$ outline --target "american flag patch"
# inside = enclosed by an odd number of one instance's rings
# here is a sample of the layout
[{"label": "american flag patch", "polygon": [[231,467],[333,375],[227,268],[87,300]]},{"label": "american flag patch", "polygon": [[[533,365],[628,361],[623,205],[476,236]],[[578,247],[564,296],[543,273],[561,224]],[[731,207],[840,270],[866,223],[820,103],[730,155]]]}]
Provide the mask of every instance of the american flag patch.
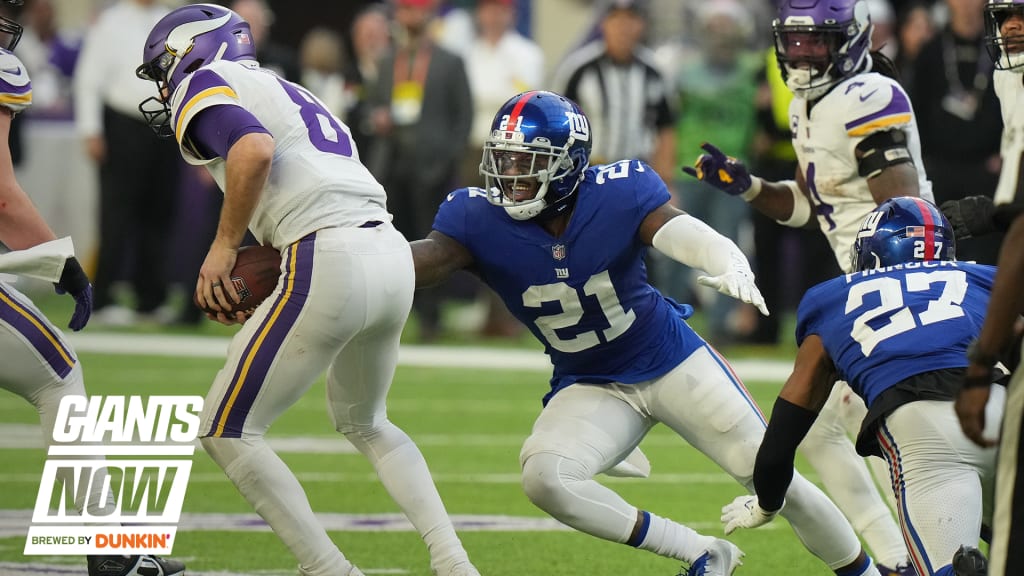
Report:
[{"label": "american flag patch", "polygon": [[239,44],[251,45],[251,40],[249,34],[242,32],[238,32],[236,35]]},{"label": "american flag patch", "polygon": [[924,226],[908,226],[906,229],[906,237],[924,237],[926,234]]}]

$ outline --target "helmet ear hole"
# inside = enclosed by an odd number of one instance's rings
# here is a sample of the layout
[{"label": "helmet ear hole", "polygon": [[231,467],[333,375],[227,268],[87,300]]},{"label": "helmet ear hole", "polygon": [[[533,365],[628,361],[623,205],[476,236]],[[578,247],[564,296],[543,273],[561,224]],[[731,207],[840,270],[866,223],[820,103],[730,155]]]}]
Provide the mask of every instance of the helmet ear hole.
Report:
[{"label": "helmet ear hole", "polygon": [[196,59],[189,63],[189,64],[184,70],[184,74],[190,74],[194,72],[203,65],[205,61],[202,59]]}]

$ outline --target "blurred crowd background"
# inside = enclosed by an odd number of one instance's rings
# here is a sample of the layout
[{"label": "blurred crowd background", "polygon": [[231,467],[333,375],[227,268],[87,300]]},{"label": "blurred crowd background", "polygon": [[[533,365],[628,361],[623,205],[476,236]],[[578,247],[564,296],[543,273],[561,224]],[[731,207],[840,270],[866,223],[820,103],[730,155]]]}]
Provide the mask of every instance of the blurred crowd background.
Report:
[{"label": "blurred crowd background", "polygon": [[[784,320],[807,287],[839,273],[822,235],[787,228],[750,211],[746,204],[685,177],[678,168],[696,159],[703,141],[712,141],[768,179],[791,178],[795,169],[787,111],[790,96],[779,75],[772,48],[771,21],[776,10],[772,0],[282,0],[221,1],[250,21],[261,64],[308,88],[351,127],[362,160],[386,187],[397,227],[411,240],[427,235],[437,205],[452,188],[483,185],[476,168],[493,113],[510,96],[528,89],[553,89],[578,101],[595,127],[593,163],[640,157],[661,174],[678,204],[733,239],[748,253],[773,316],[762,319],[748,306],[695,287],[693,271],[652,253],[647,266],[654,284],[671,297],[694,304],[703,313],[704,335],[718,345],[778,343]],[[168,9],[187,2],[148,0],[27,0],[15,16],[27,29],[16,52],[31,73],[34,107],[18,118],[12,140],[20,181],[59,234],[71,234],[97,289],[93,325],[196,324],[204,321],[190,303],[196,275],[215,229],[221,195],[204,171],[181,163],[174,140],[159,140],[142,121],[136,105],[154,92],[154,84],[134,78],[148,30]],[[984,0],[867,0],[875,29],[873,44],[896,62],[916,110],[925,160],[938,200],[993,193],[999,170],[1000,112],[992,87],[992,65],[982,43]],[[521,329],[487,290],[468,275],[417,296],[414,315],[419,339],[428,343],[458,330],[488,337],[516,337]],[[961,247],[960,257],[994,264],[1000,238]]]}]

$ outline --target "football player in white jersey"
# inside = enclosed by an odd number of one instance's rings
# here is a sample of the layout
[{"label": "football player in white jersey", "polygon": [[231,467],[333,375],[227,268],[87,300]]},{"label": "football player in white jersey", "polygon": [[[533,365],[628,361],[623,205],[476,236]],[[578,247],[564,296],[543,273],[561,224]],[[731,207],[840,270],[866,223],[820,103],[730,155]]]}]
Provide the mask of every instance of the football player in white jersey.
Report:
[{"label": "football player in white jersey", "polygon": [[976,195],[945,202],[941,208],[954,227],[959,239],[988,234],[996,230],[1006,231],[1024,203],[1020,179],[1021,159],[1024,154],[1024,52],[1024,1],[1010,0],[990,0],[986,7],[985,18],[985,37],[986,47],[994,63],[993,85],[1000,104],[1004,128],[1001,143],[1002,168],[994,198]]},{"label": "football player in white jersey", "polygon": [[1024,504],[1022,500],[1024,476],[1020,471],[1024,405],[1024,371],[1018,369],[1021,349],[1020,334],[1021,314],[1024,310],[1024,251],[1024,220],[1021,169],[1021,156],[1024,152],[1024,35],[1024,0],[992,0],[986,7],[986,44],[995,65],[994,85],[1001,104],[1004,126],[1001,152],[1003,165],[994,203],[985,197],[969,197],[943,206],[959,234],[983,234],[998,228],[1006,230],[988,311],[977,342],[968,352],[969,364],[964,385],[957,398],[956,407],[963,431],[980,445],[991,444],[981,433],[986,424],[984,408],[992,392],[990,377],[994,366],[999,360],[1014,369],[1007,395],[1005,416],[1001,430],[996,476],[995,512],[988,570],[990,576],[1002,576],[1024,573],[1024,543],[1020,535],[1020,527],[1024,522]]},{"label": "football player in white jersey", "polygon": [[[57,293],[69,293],[75,299],[75,309],[68,327],[77,332],[86,326],[92,312],[92,289],[89,279],[75,257],[70,239],[59,240],[16,180],[7,137],[14,117],[32,104],[31,82],[23,64],[13,51],[22,35],[22,26],[0,14],[0,184],[0,242],[12,251],[0,256],[0,272],[8,272],[54,282]],[[86,396],[82,370],[74,351],[60,330],[23,294],[7,283],[0,282],[0,358],[5,359],[0,375],[0,387],[26,399],[39,413],[46,446],[53,443],[53,432],[61,399],[67,396]],[[185,567],[181,562],[144,555],[126,556],[88,556],[88,576],[177,576],[184,573]],[[80,511],[113,504],[112,495],[108,490],[105,500],[100,489],[86,495],[84,501],[76,498],[75,505]],[[7,4],[22,5],[22,0],[5,0]]]},{"label": "football player in white jersey", "polygon": [[[221,310],[215,318],[223,323],[245,322],[229,346],[227,362],[214,381],[204,404],[202,443],[207,452],[298,559],[300,573],[310,576],[354,576],[363,574],[340,551],[317,520],[298,480],[265,441],[265,432],[282,412],[296,402],[327,369],[327,405],[335,427],[370,461],[386,489],[427,543],[433,572],[439,576],[477,576],[443,506],[422,454],[412,440],[388,419],[385,402],[396,367],[400,335],[410,310],[414,287],[413,259],[406,239],[391,225],[384,191],[360,162],[348,129],[305,89],[259,67],[248,23],[231,10],[211,4],[193,4],[172,11],[156,24],[146,40],[138,76],[157,83],[160,95],[139,105],[153,126],[174,135],[187,162],[207,168],[225,194],[216,236],[200,270],[195,296],[202,306]],[[229,277],[247,226],[258,240],[281,251],[281,275],[274,293],[254,310],[227,315],[223,311],[240,298]]]},{"label": "football player in white jersey", "polygon": [[[861,222],[879,203],[896,196],[917,196],[933,201],[931,186],[924,172],[915,117],[907,94],[899,84],[893,64],[880,54],[871,52],[872,25],[865,0],[783,0],[774,24],[775,50],[784,79],[794,95],[789,110],[792,138],[799,165],[794,181],[771,182],[752,176],[742,164],[708,143],[694,166],[683,170],[731,195],[739,196],[761,212],[790,227],[818,227],[827,237],[842,270],[850,272],[849,251]],[[833,388],[829,401],[801,447],[831,496],[882,563],[898,574],[911,573],[906,549],[900,542],[898,527],[847,434],[856,434],[866,412],[864,404],[844,383]],[[887,483],[888,477],[882,460],[872,458],[876,477]]]}]

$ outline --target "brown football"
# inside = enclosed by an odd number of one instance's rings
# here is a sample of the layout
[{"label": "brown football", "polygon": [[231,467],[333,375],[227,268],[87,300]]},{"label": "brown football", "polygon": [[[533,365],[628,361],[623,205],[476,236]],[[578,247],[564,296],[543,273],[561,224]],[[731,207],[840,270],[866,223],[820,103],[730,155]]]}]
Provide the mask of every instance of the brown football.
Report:
[{"label": "brown football", "polygon": [[[271,246],[256,245],[243,247],[239,249],[234,267],[231,273],[231,280],[236,290],[241,298],[240,302],[232,307],[232,312],[249,310],[255,308],[272,293],[276,286],[280,275],[280,253]],[[214,310],[200,307],[193,293],[193,303],[205,312],[216,313]]]}]

